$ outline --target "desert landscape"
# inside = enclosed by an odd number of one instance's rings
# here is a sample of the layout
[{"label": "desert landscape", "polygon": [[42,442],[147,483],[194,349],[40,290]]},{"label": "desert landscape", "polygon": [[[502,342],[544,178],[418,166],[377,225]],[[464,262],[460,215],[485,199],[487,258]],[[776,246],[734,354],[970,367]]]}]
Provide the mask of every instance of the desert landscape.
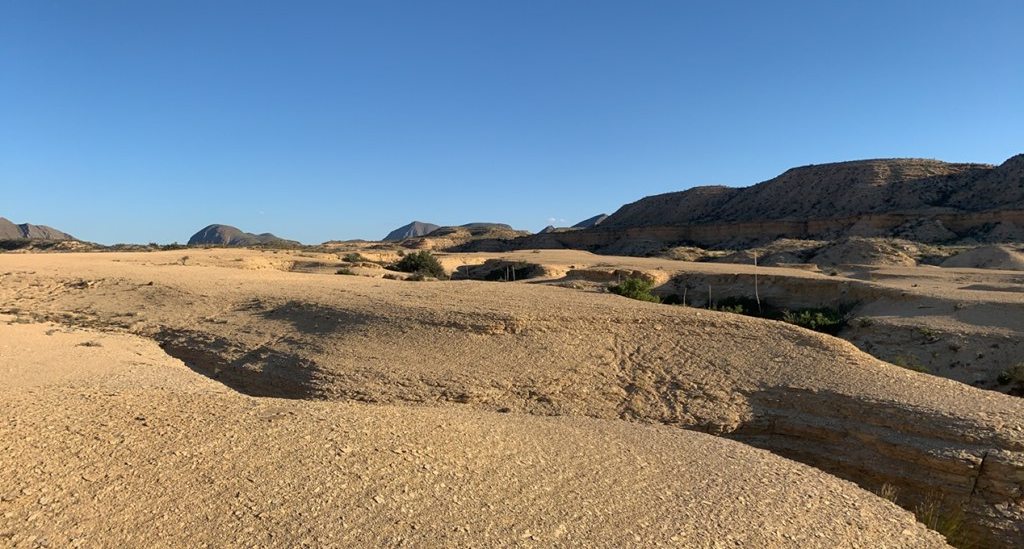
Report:
[{"label": "desert landscape", "polygon": [[[97,245],[45,226],[0,221],[0,381],[6,418],[0,433],[0,540],[11,547],[662,546],[693,547],[1019,547],[1024,535],[1024,241],[1017,221],[1024,178],[1019,155],[998,166],[911,160],[874,160],[798,168],[747,189],[701,188],[641,200],[566,228],[548,227],[537,235],[492,221],[449,226],[415,221],[377,241],[328,241],[318,246],[216,223],[202,228],[183,245]],[[842,196],[859,188],[857,200],[822,206],[822,198]],[[979,197],[998,187],[1006,200],[989,207]]]},{"label": "desert landscape", "polygon": [[351,548],[1024,549],[1024,70],[1024,2],[648,2],[598,1],[196,2],[14,2],[0,9],[0,549],[346,549]]},{"label": "desert landscape", "polygon": [[[191,248],[149,252],[9,253],[0,255],[0,356],[6,421],[0,436],[8,460],[0,467],[0,538],[13,547],[182,546],[237,546],[470,545],[474,546],[941,547],[948,543],[916,516],[960,547],[1014,547],[1024,526],[1024,400],[997,392],[998,361],[976,359],[978,350],[1018,358],[1022,297],[1013,271],[894,266],[840,267],[835,271],[602,255],[573,250],[435,254],[453,279],[414,281],[385,265],[411,252],[392,244],[363,243],[315,249]],[[749,290],[756,271],[761,299],[794,308],[852,300],[859,307],[845,337],[863,348],[943,350],[931,374],[885,363],[842,340],[785,323],[706,308],[707,283],[714,299]],[[690,284],[686,306],[648,303],[611,294],[606,287],[627,278],[646,278],[666,298]],[[956,368],[942,362],[971,358]]]}]

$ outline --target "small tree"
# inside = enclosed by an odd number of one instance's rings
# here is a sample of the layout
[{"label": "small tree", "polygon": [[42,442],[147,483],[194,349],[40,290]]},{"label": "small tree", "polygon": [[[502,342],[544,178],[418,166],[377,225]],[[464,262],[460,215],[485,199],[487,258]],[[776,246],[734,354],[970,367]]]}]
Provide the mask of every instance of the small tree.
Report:
[{"label": "small tree", "polygon": [[610,292],[627,297],[638,300],[656,303],[661,303],[660,298],[650,292],[653,286],[653,282],[643,278],[637,277],[629,277],[620,284],[608,287]]},{"label": "small tree", "polygon": [[392,269],[403,272],[412,273],[422,276],[428,276],[438,278],[446,278],[446,272],[436,257],[427,250],[422,250],[418,252],[406,255],[397,263],[392,266]]}]

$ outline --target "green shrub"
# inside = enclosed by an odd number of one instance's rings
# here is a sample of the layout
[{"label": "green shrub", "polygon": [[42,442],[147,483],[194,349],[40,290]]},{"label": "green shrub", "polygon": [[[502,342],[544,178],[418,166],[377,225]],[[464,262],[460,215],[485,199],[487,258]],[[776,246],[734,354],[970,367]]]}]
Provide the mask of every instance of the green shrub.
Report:
[{"label": "green shrub", "polygon": [[656,303],[662,302],[659,297],[650,293],[654,283],[644,278],[636,277],[629,277],[620,284],[609,287],[609,291],[616,294],[633,299]]},{"label": "green shrub", "polygon": [[1024,362],[1022,362],[1005,370],[998,375],[997,382],[1001,385],[1015,385],[1020,387],[1024,387]]},{"label": "green shrub", "polygon": [[847,316],[838,310],[826,308],[818,309],[811,308],[794,311],[783,310],[781,319],[785,322],[816,331],[832,335],[836,335],[847,323]]},{"label": "green shrub", "polygon": [[365,262],[369,260],[357,252],[353,252],[347,254],[342,257],[343,261],[350,263],[356,263]]},{"label": "green shrub", "polygon": [[436,257],[427,250],[421,250],[421,251],[403,256],[402,259],[391,267],[394,270],[410,273],[414,273],[423,277],[446,278],[446,272]]},{"label": "green shrub", "polygon": [[741,297],[727,297],[711,304],[709,308],[716,311],[725,312],[750,316],[771,318],[772,311],[758,303],[756,299]]},{"label": "green shrub", "polygon": [[354,275],[356,274],[352,269],[347,267],[344,267],[337,270],[336,274],[341,275]]}]

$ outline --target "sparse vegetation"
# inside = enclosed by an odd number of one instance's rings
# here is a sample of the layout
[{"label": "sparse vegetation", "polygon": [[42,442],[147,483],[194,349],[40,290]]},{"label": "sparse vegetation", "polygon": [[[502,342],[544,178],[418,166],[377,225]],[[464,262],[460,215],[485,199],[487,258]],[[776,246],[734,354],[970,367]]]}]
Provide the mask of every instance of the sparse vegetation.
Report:
[{"label": "sparse vegetation", "polygon": [[783,310],[781,319],[785,322],[816,331],[832,335],[836,335],[848,323],[848,316],[839,310],[830,308],[808,308],[794,311]]},{"label": "sparse vegetation", "polygon": [[620,284],[614,285],[608,288],[610,292],[633,299],[656,303],[660,303],[661,299],[650,292],[654,284],[649,280],[639,277],[629,277]]},{"label": "sparse vegetation", "polygon": [[337,270],[335,274],[342,275],[354,275],[356,274],[352,269],[347,267],[344,267]]},{"label": "sparse vegetation", "polygon": [[899,355],[892,360],[891,363],[897,366],[913,371],[923,373],[930,373],[930,370],[920,362],[920,360],[913,356],[909,355]]},{"label": "sparse vegetation", "polygon": [[357,252],[352,252],[347,254],[342,257],[343,261],[350,263],[368,262],[369,260]]},{"label": "sparse vegetation", "polygon": [[708,308],[717,311],[766,318],[772,318],[771,311],[766,312],[764,308],[759,306],[758,302],[754,299],[743,297],[729,297],[710,304]]},{"label": "sparse vegetation", "polygon": [[999,374],[996,381],[1001,385],[1007,385],[1011,386],[1011,391],[1015,394],[1019,392],[1024,394],[1024,362],[1021,362],[1009,368]]},{"label": "sparse vegetation", "polygon": [[518,261],[511,264],[496,268],[490,271],[484,278],[489,281],[495,281],[522,280],[528,278],[537,266],[523,261]]},{"label": "sparse vegetation", "polygon": [[875,492],[878,496],[897,505],[904,507],[913,512],[917,520],[930,529],[942,535],[949,544],[960,549],[973,549],[976,544],[964,527],[964,519],[962,510],[956,506],[942,506],[941,497],[930,495],[912,507],[907,507],[899,502],[899,489],[889,483],[885,483]]},{"label": "sparse vegetation", "polygon": [[[809,308],[793,310],[781,309],[774,307],[763,301],[759,303],[755,299],[744,297],[730,297],[708,303],[706,308],[717,311],[782,321],[816,331],[835,336],[850,321],[852,305],[842,305],[838,308]],[[664,302],[668,304],[684,304],[682,296],[677,295],[666,298]],[[859,321],[861,326],[870,325],[874,320],[863,316]]]},{"label": "sparse vegetation", "polygon": [[930,498],[915,506],[913,511],[918,521],[922,523],[930,529],[944,536],[949,544],[960,549],[973,549],[976,545],[970,535],[965,531],[963,513],[960,508],[956,507],[952,510],[945,510],[937,498]]},{"label": "sparse vegetation", "polygon": [[895,504],[898,504],[897,500],[898,496],[898,488],[889,483],[885,483],[880,487],[876,493],[880,497]]},{"label": "sparse vegetation", "polygon": [[446,278],[446,273],[439,261],[432,253],[426,250],[421,251],[403,256],[402,259],[391,267],[394,270],[420,275],[421,279],[427,277],[440,278]]}]

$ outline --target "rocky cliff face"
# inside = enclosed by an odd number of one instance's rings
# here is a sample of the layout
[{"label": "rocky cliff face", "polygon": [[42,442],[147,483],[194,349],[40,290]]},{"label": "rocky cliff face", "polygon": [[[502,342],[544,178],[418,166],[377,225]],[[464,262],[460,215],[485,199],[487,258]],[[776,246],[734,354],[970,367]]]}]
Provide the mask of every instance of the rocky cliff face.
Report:
[{"label": "rocky cliff face", "polygon": [[896,236],[923,242],[941,242],[968,237],[984,241],[1024,240],[1024,155],[1017,155],[999,166],[980,164],[953,164],[933,160],[903,159],[855,161],[794,168],[773,179],[747,188],[699,187],[685,191],[652,196],[624,206],[595,228],[575,232],[537,235],[521,243],[522,247],[564,247],[597,249],[617,245],[617,249],[628,250],[630,242],[646,242],[650,245],[694,244],[707,247],[744,244],[781,238],[837,238],[847,236]]},{"label": "rocky cliff face", "polygon": [[948,514],[962,513],[966,538],[983,541],[982,546],[1013,547],[1024,535],[1024,508],[1020,502],[1024,483],[1024,450],[1020,438],[1012,435],[999,441],[973,438],[976,426],[969,421],[934,414],[923,422],[920,409],[892,402],[871,402],[828,391],[800,391],[791,389],[765,391],[752,397],[758,420],[746,424],[728,436],[835,474],[876,491],[893,490],[900,504],[911,508],[932,505]]},{"label": "rocky cliff face", "polygon": [[233,246],[272,245],[284,245],[288,246],[299,245],[297,241],[286,240],[269,233],[256,234],[244,232],[232,226],[214,224],[206,227],[193,235],[188,241],[188,245],[218,245]]},{"label": "rocky cliff face", "polygon": [[4,218],[0,217],[0,240],[19,240],[23,239],[54,240],[76,240],[73,236],[53,228],[41,225],[34,225],[26,223],[20,224],[16,224]]}]

